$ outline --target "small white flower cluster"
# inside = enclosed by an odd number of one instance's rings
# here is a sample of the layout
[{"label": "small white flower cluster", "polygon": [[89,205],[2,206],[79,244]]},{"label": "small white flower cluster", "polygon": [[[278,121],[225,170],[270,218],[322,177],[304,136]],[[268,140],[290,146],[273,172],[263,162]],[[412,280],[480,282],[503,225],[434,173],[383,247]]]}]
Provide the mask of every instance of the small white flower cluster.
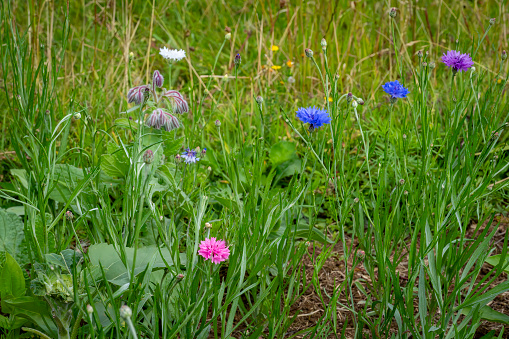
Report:
[{"label": "small white flower cluster", "polygon": [[159,54],[164,58],[168,60],[173,60],[178,61],[184,58],[185,58],[186,54],[184,50],[168,49],[167,47],[163,47],[162,49],[161,47]]}]

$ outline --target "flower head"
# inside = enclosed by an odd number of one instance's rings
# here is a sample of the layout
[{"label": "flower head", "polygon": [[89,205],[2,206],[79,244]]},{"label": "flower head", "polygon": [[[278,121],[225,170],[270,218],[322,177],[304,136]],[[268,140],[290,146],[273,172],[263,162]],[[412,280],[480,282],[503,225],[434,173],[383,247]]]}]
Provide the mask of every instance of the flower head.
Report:
[{"label": "flower head", "polygon": [[177,118],[171,114],[159,108],[154,110],[149,117],[146,122],[146,126],[152,127],[156,129],[160,129],[164,126],[167,132],[179,128],[180,124]]},{"label": "flower head", "polygon": [[271,48],[272,51],[278,51],[279,49],[280,48],[276,45],[272,45]]},{"label": "flower head", "polygon": [[164,82],[164,78],[158,70],[155,70],[153,74],[153,84],[157,87],[162,87],[162,86]]},{"label": "flower head", "polygon": [[200,160],[200,158],[196,156],[197,154],[196,150],[192,150],[188,148],[186,148],[185,152],[182,153],[182,158],[186,164],[196,163],[196,162]]},{"label": "flower head", "polygon": [[466,71],[474,65],[474,64],[469,54],[465,53],[465,55],[458,51],[451,50],[443,54],[442,61],[445,65],[453,69],[454,74],[460,71]]},{"label": "flower head", "polygon": [[128,100],[128,104],[134,102],[135,104],[139,104],[143,102],[148,95],[149,95],[150,91],[149,87],[147,85],[143,85],[141,86],[137,86],[129,90],[127,96]]},{"label": "flower head", "polygon": [[178,61],[184,58],[185,58],[186,54],[184,50],[169,49],[165,47],[164,47],[160,49],[160,53],[159,54],[164,58],[168,60],[173,60]]},{"label": "flower head", "polygon": [[149,149],[149,150],[146,151],[143,156],[143,161],[147,164],[149,164],[153,162],[154,156],[153,151]]},{"label": "flower head", "polygon": [[214,236],[209,239],[207,238],[200,243],[200,250],[197,252],[206,260],[210,259],[212,263],[217,264],[223,261],[227,260],[230,254],[230,250],[223,240],[217,240]]},{"label": "flower head", "polygon": [[234,62],[235,66],[239,66],[241,63],[241,56],[240,54],[236,54],[235,59],[234,57]]},{"label": "flower head", "polygon": [[397,80],[394,81],[385,83],[382,87],[387,94],[391,95],[391,102],[395,102],[398,98],[404,98],[408,95],[409,91]]},{"label": "flower head", "polygon": [[327,124],[331,122],[331,119],[328,114],[326,110],[322,110],[313,106],[314,107],[302,108],[298,108],[296,116],[304,123],[310,123],[310,130],[320,127],[324,124]]}]

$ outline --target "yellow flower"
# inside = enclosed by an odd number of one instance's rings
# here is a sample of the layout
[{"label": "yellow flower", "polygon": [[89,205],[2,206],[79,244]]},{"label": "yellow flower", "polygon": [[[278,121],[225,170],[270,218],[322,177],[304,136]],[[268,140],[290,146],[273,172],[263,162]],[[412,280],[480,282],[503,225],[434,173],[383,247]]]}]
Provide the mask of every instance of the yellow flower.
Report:
[{"label": "yellow flower", "polygon": [[270,67],[275,70],[278,70],[282,67],[278,65],[274,65]]},{"label": "yellow flower", "polygon": [[274,51],[274,52],[279,50],[279,47],[275,45],[272,45],[271,50]]},{"label": "yellow flower", "polygon": [[289,60],[288,60],[286,64],[287,64],[287,66],[291,68],[291,67],[295,66],[294,65],[293,61]]},{"label": "yellow flower", "polygon": [[[329,97],[329,102],[332,102],[333,100],[333,98],[331,97]],[[326,100],[325,96],[324,99],[325,100]]]}]

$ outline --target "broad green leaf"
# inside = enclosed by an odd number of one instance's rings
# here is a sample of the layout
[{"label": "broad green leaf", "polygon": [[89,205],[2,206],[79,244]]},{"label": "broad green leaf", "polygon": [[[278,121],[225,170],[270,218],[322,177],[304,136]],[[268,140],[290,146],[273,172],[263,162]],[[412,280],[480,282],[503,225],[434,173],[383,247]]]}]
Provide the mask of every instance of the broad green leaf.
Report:
[{"label": "broad green leaf", "polygon": [[[486,259],[486,262],[494,266],[496,266],[500,263],[501,255],[499,254],[497,255],[491,256]],[[509,273],[509,256],[506,256],[505,262],[503,266],[505,266],[505,267],[504,271],[508,273]]]},{"label": "broad green leaf", "polygon": [[51,337],[56,338],[58,331],[57,327],[51,317],[51,313],[46,302],[34,297],[26,296],[16,298],[3,300],[1,304],[3,312],[7,312],[14,315],[24,317],[35,323],[47,334]]},{"label": "broad green leaf", "polygon": [[167,159],[170,159],[174,157],[182,148],[183,142],[184,142],[184,138],[183,137],[179,138],[175,138],[175,133],[173,132],[163,132],[162,136],[164,141],[164,154]]},{"label": "broad green leaf", "polygon": [[18,262],[23,265],[28,261],[27,251],[24,240],[24,226],[19,216],[13,213],[8,212],[5,210],[0,208],[0,251],[6,251]]},{"label": "broad green leaf", "polygon": [[281,141],[274,144],[271,148],[269,154],[270,160],[273,166],[277,166],[287,161],[297,156],[296,155],[295,150],[296,146],[294,143],[286,141]]},{"label": "broad green leaf", "polygon": [[109,176],[114,177],[119,177],[121,178],[126,176],[129,170],[129,162],[124,150],[113,143],[109,143],[107,147],[107,154],[103,154],[101,157],[101,161],[100,166],[102,171]]},{"label": "broad green leaf", "polygon": [[3,251],[0,254],[0,296],[2,300],[7,299],[24,296],[25,294],[25,279],[21,268],[14,258],[7,252]]},{"label": "broad green leaf", "polygon": [[12,330],[20,328],[27,322],[27,320],[23,318],[15,316],[12,316],[12,315],[8,318],[2,315],[0,315],[0,328],[3,328],[8,330]]},{"label": "broad green leaf", "polygon": [[[108,281],[116,285],[121,286],[130,282],[127,269],[113,246],[103,243],[91,245],[88,252],[91,264],[96,267],[92,267],[94,278],[99,278],[100,274],[99,263],[103,266]],[[159,249],[155,246],[146,246],[138,249],[134,274],[135,276],[144,271],[154,256],[156,257],[152,268],[166,268],[165,260],[170,266],[174,264],[172,257],[168,249],[164,248]],[[133,265],[134,252],[134,248],[126,248],[126,257],[129,270],[131,270]],[[181,263],[185,265],[186,259],[185,252],[180,255]]]}]

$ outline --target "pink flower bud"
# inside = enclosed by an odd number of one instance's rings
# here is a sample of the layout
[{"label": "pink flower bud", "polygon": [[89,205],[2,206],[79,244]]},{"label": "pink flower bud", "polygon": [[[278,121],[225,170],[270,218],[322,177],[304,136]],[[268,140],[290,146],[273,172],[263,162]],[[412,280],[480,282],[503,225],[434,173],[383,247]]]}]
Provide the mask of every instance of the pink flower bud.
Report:
[{"label": "pink flower bud", "polygon": [[130,103],[134,102],[135,104],[139,104],[143,102],[145,100],[145,96],[149,94],[150,88],[146,85],[141,85],[143,86],[138,86],[130,89],[127,95],[128,103]]},{"label": "pink flower bud", "polygon": [[161,88],[164,82],[164,78],[158,70],[155,70],[153,74],[153,83],[156,87]]}]

